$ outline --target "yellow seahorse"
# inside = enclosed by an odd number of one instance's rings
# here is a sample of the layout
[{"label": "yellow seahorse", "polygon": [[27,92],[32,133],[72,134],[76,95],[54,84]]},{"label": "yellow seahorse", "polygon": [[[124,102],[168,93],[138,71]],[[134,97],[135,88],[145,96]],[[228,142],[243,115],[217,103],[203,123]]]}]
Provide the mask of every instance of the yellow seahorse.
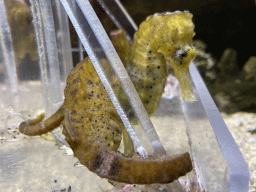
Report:
[{"label": "yellow seahorse", "polygon": [[34,34],[34,28],[32,22],[32,17],[30,9],[30,7],[26,2],[25,0],[6,0],[5,2],[7,10],[8,16],[8,24],[9,24],[12,35],[13,47],[16,55],[17,63],[20,64],[20,61],[26,57],[28,54],[33,62],[38,60],[37,50],[37,46]]},{"label": "yellow seahorse", "polygon": [[[13,48],[14,50],[17,67],[21,65],[23,59],[24,60],[28,55],[32,62],[38,61],[38,59],[36,39],[34,35],[34,29],[32,21],[32,15],[30,9],[30,7],[25,0],[6,0],[4,1],[5,5],[7,14],[8,23],[10,27]],[[4,73],[5,69],[4,65],[0,62],[0,75]],[[31,69],[30,62],[29,62],[27,63],[26,64],[26,68],[30,68],[30,70],[36,68],[36,66],[32,67]]]},{"label": "yellow seahorse", "polygon": [[[165,159],[149,159],[145,160],[136,158],[129,158],[116,153],[120,144],[122,132],[124,137],[125,153],[126,156],[131,156],[133,152],[133,145],[113,105],[89,58],[88,57],[72,70],[67,80],[64,105],[51,117],[42,122],[42,115],[34,120],[21,123],[19,128],[22,133],[29,135],[39,135],[50,131],[56,128],[62,121],[63,127],[63,133],[66,137],[66,140],[74,152],[75,157],[90,170],[102,177],[121,182],[137,184],[168,183],[184,175],[192,170],[192,165],[189,154],[185,153],[164,158]],[[188,76],[187,72],[189,64],[194,56],[194,51],[191,46],[194,26],[191,20],[192,16],[189,12],[176,12],[171,14],[156,14],[143,22],[135,36],[129,60],[126,53],[120,55],[122,60],[126,59],[130,63],[126,63],[128,71],[149,115],[152,115],[157,107],[162,94],[167,76],[167,69],[166,61],[169,61],[173,66],[176,75],[180,82],[188,81],[189,77],[184,78],[180,75]],[[183,86],[183,97],[188,98],[189,101],[193,100],[192,90],[187,82]]]},{"label": "yellow seahorse", "polygon": [[131,49],[130,60],[128,71],[132,81],[146,109],[151,116],[157,108],[161,97],[164,91],[164,88],[167,76],[167,67],[166,62],[171,64],[174,70],[175,75],[180,84],[183,99],[188,102],[192,102],[196,100],[191,85],[191,79],[189,73],[189,65],[195,56],[195,51],[192,46],[192,39],[195,34],[194,31],[194,25],[192,21],[191,22],[192,16],[189,12],[179,12],[159,14],[154,14],[153,16],[149,16],[140,26],[140,28],[134,37],[134,42]]}]

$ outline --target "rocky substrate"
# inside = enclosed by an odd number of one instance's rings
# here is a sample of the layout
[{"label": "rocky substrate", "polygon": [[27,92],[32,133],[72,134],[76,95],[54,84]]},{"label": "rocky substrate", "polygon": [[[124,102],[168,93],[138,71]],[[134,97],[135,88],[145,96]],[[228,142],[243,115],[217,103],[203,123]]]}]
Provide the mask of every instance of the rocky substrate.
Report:
[{"label": "rocky substrate", "polygon": [[235,140],[247,163],[250,171],[250,185],[249,192],[256,192],[256,131],[255,133],[256,127],[256,113],[238,112],[233,114],[229,115],[222,113],[223,118],[226,124]]}]

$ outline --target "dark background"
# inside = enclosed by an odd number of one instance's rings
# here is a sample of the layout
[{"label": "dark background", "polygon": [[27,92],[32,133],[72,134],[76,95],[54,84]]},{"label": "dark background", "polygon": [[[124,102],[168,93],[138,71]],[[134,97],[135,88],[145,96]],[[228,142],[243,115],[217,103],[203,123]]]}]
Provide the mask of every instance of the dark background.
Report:
[{"label": "dark background", "polygon": [[[256,82],[245,81],[242,77],[241,69],[251,56],[256,56],[255,50],[256,40],[255,34],[256,16],[256,12],[255,1],[251,0],[120,0],[138,26],[148,15],[151,15],[157,12],[173,12],[177,10],[183,11],[186,10],[190,11],[193,15],[193,21],[195,25],[195,30],[196,34],[194,40],[201,39],[207,46],[206,52],[210,54],[215,64],[213,71],[215,75],[215,79],[208,82],[207,79],[204,79],[211,94],[220,110],[228,113],[232,113],[238,111],[247,111],[256,112],[256,98]],[[91,0],[95,10],[108,33],[116,28],[114,25],[95,0]],[[231,55],[225,55],[226,60],[221,69],[219,63],[220,59],[224,51],[231,47],[233,51]],[[236,80],[238,80],[242,83],[237,84]],[[235,74],[231,72],[235,70]],[[204,76],[201,71],[200,70],[202,76]],[[233,63],[227,63],[231,61]],[[235,66],[237,65],[239,69]]]},{"label": "dark background", "polygon": [[[120,0],[121,2],[138,25],[149,15],[151,15],[157,12],[165,12],[167,11],[172,12],[178,10],[182,11],[187,10],[193,14],[193,19],[195,26],[196,35],[193,39],[201,39],[206,43],[207,47],[206,52],[210,52],[218,61],[221,56],[225,48],[234,48],[237,52],[237,63],[240,69],[249,58],[251,55],[256,55],[255,51],[256,39],[255,35],[256,19],[256,11],[255,2],[252,0]],[[91,0],[94,6],[98,15],[108,30],[110,30],[114,28],[109,18],[105,15],[103,10],[98,6],[95,0]]]}]

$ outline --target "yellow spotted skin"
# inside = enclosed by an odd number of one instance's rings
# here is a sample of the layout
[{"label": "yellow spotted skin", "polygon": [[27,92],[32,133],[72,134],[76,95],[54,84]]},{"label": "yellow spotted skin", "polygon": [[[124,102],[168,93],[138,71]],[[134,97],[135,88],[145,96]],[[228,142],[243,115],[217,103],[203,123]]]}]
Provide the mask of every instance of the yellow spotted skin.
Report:
[{"label": "yellow spotted skin", "polygon": [[163,93],[167,76],[167,63],[170,63],[174,69],[175,74],[180,83],[183,98],[185,101],[192,102],[196,100],[191,87],[191,81],[188,68],[190,63],[194,58],[195,52],[192,46],[192,39],[195,34],[194,31],[194,25],[192,21],[192,14],[186,11],[184,12],[157,14],[148,17],[140,26],[138,31],[134,37],[134,43],[132,44],[130,58],[130,63],[127,70],[142,101],[150,116],[152,115],[157,108],[161,97]]},{"label": "yellow spotted skin", "polygon": [[188,153],[168,157],[162,160],[145,160],[133,158],[127,158],[116,153],[121,141],[121,132],[124,127],[99,78],[89,58],[87,58],[74,69],[69,76],[67,85],[65,91],[65,100],[64,104],[65,110],[65,118],[63,122],[63,133],[66,137],[66,140],[74,152],[74,156],[77,157],[82,164],[87,166],[88,169],[96,173],[100,176],[119,182],[143,184],[158,183],[168,183],[176,179],[181,175],[185,175],[192,167]]},{"label": "yellow spotted skin", "polygon": [[121,136],[123,125],[111,101],[90,60],[87,58],[82,62],[75,67],[71,72],[67,80],[67,84],[64,92],[65,96],[64,106],[68,115],[69,126],[73,128],[71,132],[71,128],[65,128],[66,132],[68,132],[73,141],[82,143],[86,143],[88,141],[85,139],[81,139],[82,134],[85,138],[86,137],[95,135],[98,139],[98,141],[104,141],[111,150],[117,151],[121,141]]},{"label": "yellow spotted skin", "polygon": [[[81,164],[85,165],[89,170],[94,172],[101,177],[110,179],[114,181],[127,183],[140,184],[165,183],[169,183],[184,175],[192,170],[192,163],[189,154],[185,153],[171,156],[161,159],[149,159],[145,160],[138,158],[128,158],[116,153],[121,141],[121,132],[124,127],[115,109],[108,96],[106,91],[95,70],[89,58],[87,58],[75,67],[71,72],[67,80],[67,85],[65,89],[65,97],[64,106],[55,114],[47,120],[42,123],[34,125],[30,125],[26,122],[22,123],[19,128],[20,132],[25,134],[36,135],[35,133],[43,133],[38,130],[46,129],[50,130],[55,126],[44,123],[50,120],[55,123],[60,119],[64,117],[63,123],[63,132],[67,142],[74,152],[74,156],[78,158]],[[30,122],[33,124],[40,120],[40,117],[35,120]]]},{"label": "yellow spotted skin", "polygon": [[[192,21],[192,15],[188,11],[182,12],[176,11],[178,12],[170,13],[154,14],[153,16],[149,16],[140,26],[134,37],[134,41],[131,48],[123,30],[119,30],[112,33],[112,42],[125,66],[130,77],[139,95],[149,116],[153,115],[158,106],[163,93],[168,73],[168,67],[173,67],[175,75],[180,84],[182,98],[187,102],[193,102],[197,100],[192,89],[189,71],[189,65],[195,56],[195,51],[192,45],[192,39],[195,34],[194,29],[194,25]],[[122,98],[121,94],[118,98]]]},{"label": "yellow spotted skin", "polygon": [[[51,117],[41,122],[42,116],[34,120],[21,123],[19,128],[20,132],[29,135],[38,135],[52,130],[62,122],[63,126],[63,133],[68,143],[74,152],[74,156],[78,158],[81,163],[101,177],[120,182],[138,184],[168,183],[184,175],[192,170],[192,163],[189,154],[185,153],[168,157],[161,159],[149,159],[131,158],[134,152],[133,146],[132,142],[117,113],[89,58],[87,58],[72,69],[67,81],[64,105]],[[190,62],[194,56],[194,51],[192,47],[192,38],[194,35],[194,26],[191,20],[192,16],[189,12],[176,12],[172,14],[156,14],[148,18],[141,25],[138,31],[135,35],[133,44],[130,49],[128,41],[124,40],[124,33],[121,31],[116,34],[117,38],[113,40],[114,46],[118,48],[120,56],[148,113],[152,115],[157,108],[164,89],[167,76],[167,63],[169,62],[173,67],[176,75],[181,85],[181,89],[185,88],[185,99],[191,102],[191,90],[187,91],[190,87],[187,83],[182,84],[183,80],[189,82],[189,78],[182,76],[183,74],[187,75],[188,67]],[[124,156],[117,153],[123,135],[125,149]],[[120,40],[120,44],[116,43]]]}]

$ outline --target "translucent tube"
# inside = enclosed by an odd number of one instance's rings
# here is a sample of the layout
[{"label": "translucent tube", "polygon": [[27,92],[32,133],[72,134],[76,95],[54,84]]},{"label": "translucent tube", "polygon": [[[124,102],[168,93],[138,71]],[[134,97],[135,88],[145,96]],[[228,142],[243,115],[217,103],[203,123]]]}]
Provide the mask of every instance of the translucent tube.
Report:
[{"label": "translucent tube", "polygon": [[70,72],[73,67],[72,60],[72,56],[70,36],[68,18],[66,13],[60,1],[51,0],[52,10],[56,35],[56,39],[58,55],[59,60],[60,72],[60,77],[61,81],[65,84],[67,78]]},{"label": "translucent tube", "polygon": [[[123,29],[126,33],[129,41],[132,43],[134,34],[138,29],[137,25],[136,24],[131,17],[127,12],[120,2],[119,0],[98,0],[102,7],[111,19],[119,29]],[[112,9],[109,9],[110,8]]]},{"label": "translucent tube", "polygon": [[[155,154],[159,156],[166,154],[164,149],[143,105],[131,81],[114,48],[100,22],[88,1],[83,1],[77,0],[79,7],[74,7],[69,1],[61,0],[61,1],[73,24],[92,62],[112,101],[127,130],[131,137],[138,152],[144,157],[146,153],[138,139],[141,135],[136,135],[131,124],[131,120],[125,112],[123,106],[113,88],[113,84],[112,80],[114,75],[120,81],[120,85],[125,93],[133,111],[138,120],[144,129],[153,148]],[[80,6],[81,11],[78,11]]]},{"label": "translucent tube", "polygon": [[0,21],[0,49],[2,54],[1,57],[3,60],[5,70],[7,75],[5,80],[9,85],[9,89],[11,94],[10,97],[6,98],[7,105],[9,105],[13,108],[18,108],[18,106],[15,106],[15,95],[17,94],[18,90],[18,81],[14,56],[14,50],[13,50],[11,34],[9,26],[6,17],[7,15],[4,4],[4,1],[0,1],[0,10],[1,14]]},{"label": "translucent tube", "polygon": [[47,117],[57,110],[61,104],[61,101],[63,101],[63,91],[61,88],[60,74],[59,63],[55,33],[51,4],[50,0],[31,0],[31,7],[33,15],[36,35],[37,40],[38,44],[38,51],[40,63],[41,77],[43,83],[45,98],[46,109],[46,113]]},{"label": "translucent tube", "polygon": [[[248,191],[248,186],[250,177],[248,167],[238,147],[228,129],[212,98],[207,89],[207,88],[193,61],[190,65],[190,72],[198,101],[193,104],[186,103],[181,98],[181,102],[187,126],[187,132],[189,137],[191,150],[192,152],[195,170],[203,187],[206,187],[209,191],[213,190],[217,183],[220,185],[223,191]],[[125,29],[127,34],[131,39],[135,32],[134,23],[130,21],[130,16],[126,13],[118,0],[97,0],[104,8],[111,18],[114,18],[114,23],[120,25]],[[208,148],[211,150],[207,150],[202,153],[202,148]],[[217,181],[212,175],[219,175]],[[133,32],[128,32],[130,28],[134,28]],[[210,156],[211,162],[208,161]],[[127,20],[122,18],[127,17]],[[203,137],[202,133],[206,134]]]},{"label": "translucent tube", "polygon": [[[202,131],[206,132],[208,129],[208,135],[211,131],[215,136],[219,146],[221,154],[224,156],[222,158],[220,155],[216,162],[223,158],[228,167],[227,173],[227,177],[229,181],[229,186],[224,186],[225,180],[221,180],[218,182],[223,182],[223,187],[226,187],[226,190],[235,191],[248,191],[248,186],[250,177],[247,163],[245,161],[234,139],[228,129],[212,98],[197,69],[193,61],[190,66],[191,77],[197,91],[197,97],[201,100],[194,104],[188,104],[183,101],[182,102],[184,113],[187,123],[188,128],[190,129],[189,136],[191,144],[194,148],[201,148],[198,144],[199,132],[197,131],[200,125],[204,125]],[[200,166],[206,169],[208,162],[201,162]],[[216,163],[216,166],[220,167],[224,167],[224,163]],[[209,172],[205,171],[205,175],[202,176],[207,180]],[[205,140],[205,144],[211,146],[209,140]],[[196,155],[200,157],[207,154],[201,154],[197,153]],[[200,158],[198,160],[200,161],[204,158]]]}]

